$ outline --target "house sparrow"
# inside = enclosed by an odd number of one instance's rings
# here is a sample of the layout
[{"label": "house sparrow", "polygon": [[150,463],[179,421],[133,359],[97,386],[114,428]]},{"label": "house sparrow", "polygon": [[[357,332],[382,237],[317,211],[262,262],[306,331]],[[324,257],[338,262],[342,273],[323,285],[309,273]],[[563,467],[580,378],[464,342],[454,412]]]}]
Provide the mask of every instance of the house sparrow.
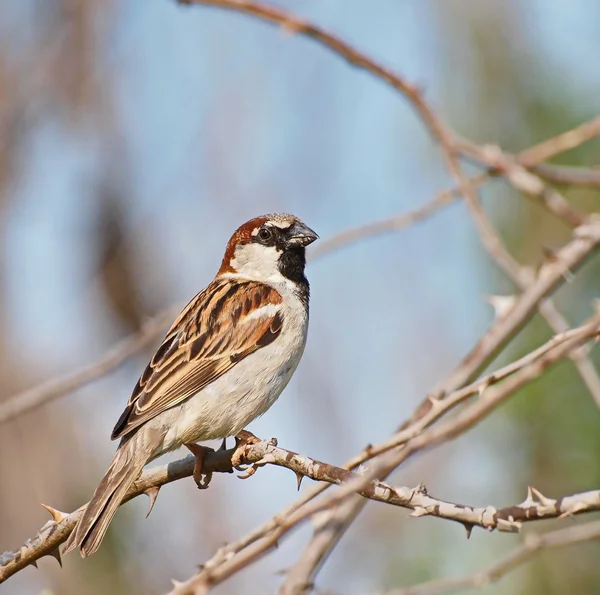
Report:
[{"label": "house sparrow", "polygon": [[288,383],[300,361],[305,345],[308,325],[309,285],[304,273],[306,247],[319,237],[297,217],[287,214],[272,214],[255,218],[240,226],[229,240],[221,266],[214,280],[190,301],[173,324],[136,385],[125,409],[114,427],[111,438],[121,440],[112,462],[66,544],[65,553],[79,546],[83,558],[96,552],[123,497],[148,462],[186,444],[197,456],[194,478],[200,482],[202,460],[201,449],[195,442],[237,435],[252,421],[270,408]]}]

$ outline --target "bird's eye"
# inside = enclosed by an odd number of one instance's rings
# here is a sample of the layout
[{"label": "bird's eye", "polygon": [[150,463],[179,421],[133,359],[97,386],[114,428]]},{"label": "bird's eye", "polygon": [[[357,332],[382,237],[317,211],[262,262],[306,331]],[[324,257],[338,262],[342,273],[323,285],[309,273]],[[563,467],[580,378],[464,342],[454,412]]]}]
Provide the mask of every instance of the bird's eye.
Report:
[{"label": "bird's eye", "polygon": [[273,237],[273,233],[272,230],[266,227],[261,227],[258,233],[258,235],[259,239],[263,242],[265,242],[269,241]]}]

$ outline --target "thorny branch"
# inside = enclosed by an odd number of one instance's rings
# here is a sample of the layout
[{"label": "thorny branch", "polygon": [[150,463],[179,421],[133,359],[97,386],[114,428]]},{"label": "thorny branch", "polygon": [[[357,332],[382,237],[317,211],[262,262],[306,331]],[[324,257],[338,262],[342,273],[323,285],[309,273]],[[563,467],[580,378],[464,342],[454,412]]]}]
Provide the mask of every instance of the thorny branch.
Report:
[{"label": "thorny branch", "polygon": [[[545,497],[531,487],[527,499],[521,504],[501,509],[490,506],[477,508],[440,500],[429,495],[423,485],[414,488],[390,486],[378,480],[370,480],[357,492],[365,498],[412,510],[415,517],[430,515],[458,522],[470,528],[477,526],[490,530],[517,532],[523,522],[600,510],[600,490],[577,494],[554,500]],[[361,477],[354,473],[278,447],[273,439],[243,446],[243,452],[238,454],[238,460],[243,464],[261,466],[268,464],[284,467],[303,477],[339,485]],[[36,561],[46,555],[53,555],[60,561],[59,546],[67,539],[83,510],[83,506],[69,515],[45,505],[53,518],[41,528],[37,536],[27,542],[16,552],[7,552],[0,556],[0,583],[28,565],[36,565]],[[192,475],[194,463],[193,455],[170,464],[145,471],[132,487],[123,502],[145,493],[151,493],[151,502],[155,496],[152,491],[168,483]],[[205,463],[207,473],[232,472],[232,458],[236,449],[208,453]],[[282,519],[281,528],[293,521]]]}]

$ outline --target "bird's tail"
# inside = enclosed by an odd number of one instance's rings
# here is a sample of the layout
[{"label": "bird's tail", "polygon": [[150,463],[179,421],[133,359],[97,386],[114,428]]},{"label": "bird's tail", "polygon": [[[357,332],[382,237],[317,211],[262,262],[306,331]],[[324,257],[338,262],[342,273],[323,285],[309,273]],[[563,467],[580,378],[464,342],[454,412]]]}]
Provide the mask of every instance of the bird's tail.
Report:
[{"label": "bird's tail", "polygon": [[80,520],[71,534],[67,542],[63,553],[67,553],[79,546],[83,558],[87,557],[96,552],[100,545],[111,521],[128,489],[139,476],[144,466],[149,461],[156,445],[142,429],[120,445],[109,468],[97,488],[91,500],[87,505]]}]

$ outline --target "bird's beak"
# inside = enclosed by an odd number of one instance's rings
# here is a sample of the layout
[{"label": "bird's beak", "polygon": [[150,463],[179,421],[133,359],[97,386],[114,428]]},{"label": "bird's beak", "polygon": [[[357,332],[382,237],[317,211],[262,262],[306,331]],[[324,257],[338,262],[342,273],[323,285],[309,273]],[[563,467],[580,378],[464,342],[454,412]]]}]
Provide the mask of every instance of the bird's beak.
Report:
[{"label": "bird's beak", "polygon": [[305,247],[309,245],[320,237],[311,229],[302,222],[297,222],[292,225],[289,231],[288,241],[292,244],[298,245]]}]

